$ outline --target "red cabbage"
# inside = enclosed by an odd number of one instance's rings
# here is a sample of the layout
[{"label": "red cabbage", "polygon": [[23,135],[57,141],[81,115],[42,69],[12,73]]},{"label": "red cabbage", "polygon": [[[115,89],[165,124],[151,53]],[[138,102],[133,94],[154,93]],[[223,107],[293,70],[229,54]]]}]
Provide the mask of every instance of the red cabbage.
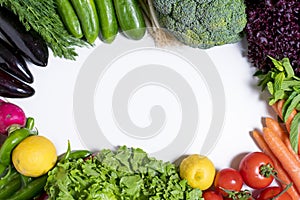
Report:
[{"label": "red cabbage", "polygon": [[294,70],[296,75],[300,75],[300,22],[299,20],[300,0],[245,0],[247,17],[248,22],[245,28],[246,36],[248,44],[248,57],[250,62],[256,67],[264,72],[268,72],[273,65],[271,60],[266,56],[270,56],[278,60],[288,57]]}]

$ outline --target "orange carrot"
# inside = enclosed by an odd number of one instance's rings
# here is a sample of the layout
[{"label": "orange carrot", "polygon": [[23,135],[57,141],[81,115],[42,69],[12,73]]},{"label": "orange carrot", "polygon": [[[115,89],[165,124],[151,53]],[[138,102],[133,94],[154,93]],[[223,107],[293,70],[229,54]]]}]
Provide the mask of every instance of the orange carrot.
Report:
[{"label": "orange carrot", "polygon": [[290,140],[288,136],[288,134],[281,126],[278,121],[275,120],[271,118],[267,117],[265,120],[266,127],[270,128],[271,130],[277,134],[284,143],[293,156],[299,161],[300,161],[298,156],[294,151],[291,145]]},{"label": "orange carrot", "polygon": [[289,116],[286,122],[285,122],[287,130],[290,132],[291,124],[292,121],[294,117],[297,113],[298,112],[294,109],[290,115]]},{"label": "orange carrot", "polygon": [[263,135],[256,130],[253,130],[252,132],[252,136],[255,141],[260,149],[261,149],[262,152],[269,154],[271,151],[268,146],[263,137]]},{"label": "orange carrot", "polygon": [[276,133],[269,128],[265,127],[263,129],[263,136],[268,146],[271,150],[276,158],[278,159],[282,166],[289,175],[295,186],[298,192],[299,190],[300,192],[300,163],[291,153]]},{"label": "orange carrot", "polygon": [[[277,172],[277,177],[283,182],[287,184],[291,183],[292,182],[289,176],[287,175],[282,166],[278,160],[274,155],[268,145],[265,141],[262,134],[255,130],[252,132],[252,136],[261,150],[267,155],[271,158],[274,164],[274,168]],[[287,191],[287,193],[291,196],[293,200],[299,200],[300,198],[300,194],[299,194],[293,184]],[[283,188],[285,187],[285,185],[281,183],[280,183]]]},{"label": "orange carrot", "polygon": [[271,106],[275,113],[279,116],[280,114],[278,110],[278,102],[275,103]]},{"label": "orange carrot", "polygon": [[279,137],[283,140],[287,137],[287,134],[283,129],[278,122],[278,121],[275,120],[269,117],[266,117],[264,121],[265,121],[265,123],[266,127],[270,128],[272,130],[277,133]]},{"label": "orange carrot", "polygon": [[277,104],[277,108],[279,115],[280,118],[283,119],[282,110],[285,100],[281,99],[283,100],[279,100]]},{"label": "orange carrot", "polygon": [[[276,113],[278,113],[279,117],[282,119],[283,119],[283,115],[282,112],[283,106],[285,102],[285,100],[281,99],[283,100],[280,100],[274,104],[274,107],[272,106]],[[286,129],[287,127],[288,132],[290,132],[291,123],[294,117],[297,113],[297,112],[294,108],[293,110],[289,116],[286,122],[285,123]]]}]

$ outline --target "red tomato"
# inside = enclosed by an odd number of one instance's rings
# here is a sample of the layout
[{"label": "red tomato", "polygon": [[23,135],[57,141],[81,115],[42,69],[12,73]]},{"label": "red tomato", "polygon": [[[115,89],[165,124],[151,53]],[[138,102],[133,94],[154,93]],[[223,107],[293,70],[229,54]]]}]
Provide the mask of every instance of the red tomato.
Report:
[{"label": "red tomato", "polygon": [[269,164],[274,167],[273,162],[269,156],[264,153],[260,152],[254,152],[247,154],[241,161],[239,167],[239,171],[243,179],[245,184],[254,189],[262,189],[270,185],[272,182],[274,178],[272,175],[268,177],[264,176],[260,171],[261,167],[266,165]]},{"label": "red tomato", "polygon": [[229,195],[222,189],[224,189],[234,191],[240,191],[243,185],[243,181],[242,177],[238,171],[232,168],[225,168],[217,172],[214,183],[214,185],[217,191],[218,191],[225,197]]},{"label": "red tomato", "polygon": [[206,190],[205,192],[204,190],[203,196],[204,200],[223,200],[223,198],[221,194],[219,192],[211,190]]},{"label": "red tomato", "polygon": [[[262,190],[257,199],[258,200],[268,200],[272,199],[282,191],[282,188],[277,186],[271,186],[273,187],[268,187],[263,190]],[[291,196],[287,193],[286,192],[284,193],[277,198],[275,199],[274,200],[292,200]]]}]

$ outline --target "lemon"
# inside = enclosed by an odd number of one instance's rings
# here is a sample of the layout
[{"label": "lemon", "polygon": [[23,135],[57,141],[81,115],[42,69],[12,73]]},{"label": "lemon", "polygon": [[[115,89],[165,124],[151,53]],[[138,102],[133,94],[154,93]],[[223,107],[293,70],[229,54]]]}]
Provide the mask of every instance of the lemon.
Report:
[{"label": "lemon", "polygon": [[56,149],[54,145],[50,140],[43,136],[36,135],[28,137],[18,144],[12,153],[12,161],[17,171],[22,174],[26,176],[33,177],[37,177],[47,173],[56,163],[57,159]]},{"label": "lemon", "polygon": [[205,190],[209,188],[213,183],[216,171],[214,165],[211,160],[207,157],[202,155],[196,154],[192,154],[194,155],[189,155],[188,157],[184,158],[180,164],[179,171],[180,169],[180,176],[182,179],[186,179],[189,185],[193,188],[197,188],[201,190]]}]

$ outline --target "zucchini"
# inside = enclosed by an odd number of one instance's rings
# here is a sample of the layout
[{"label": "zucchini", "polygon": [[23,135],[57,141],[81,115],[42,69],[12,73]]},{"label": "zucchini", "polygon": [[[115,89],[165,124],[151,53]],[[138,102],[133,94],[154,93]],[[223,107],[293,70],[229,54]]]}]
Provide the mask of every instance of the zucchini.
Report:
[{"label": "zucchini", "polygon": [[116,36],[118,32],[118,27],[117,20],[114,7],[113,0],[95,0],[96,8],[97,9],[100,26],[100,33],[103,41],[107,43],[112,43]]},{"label": "zucchini", "polygon": [[131,39],[136,40],[142,39],[145,34],[146,29],[145,26],[145,21],[141,10],[137,1],[138,0],[114,0],[114,5],[117,17],[118,22],[123,34],[127,37]]},{"label": "zucchini", "polygon": [[97,38],[100,32],[99,21],[96,8],[95,5],[94,0],[71,0],[71,2],[79,19],[83,33],[87,41],[91,44],[93,44]]},{"label": "zucchini", "polygon": [[72,5],[69,0],[56,0],[57,9],[60,16],[66,28],[74,37],[78,38],[82,38],[83,36],[83,35],[79,19],[78,18]]}]

